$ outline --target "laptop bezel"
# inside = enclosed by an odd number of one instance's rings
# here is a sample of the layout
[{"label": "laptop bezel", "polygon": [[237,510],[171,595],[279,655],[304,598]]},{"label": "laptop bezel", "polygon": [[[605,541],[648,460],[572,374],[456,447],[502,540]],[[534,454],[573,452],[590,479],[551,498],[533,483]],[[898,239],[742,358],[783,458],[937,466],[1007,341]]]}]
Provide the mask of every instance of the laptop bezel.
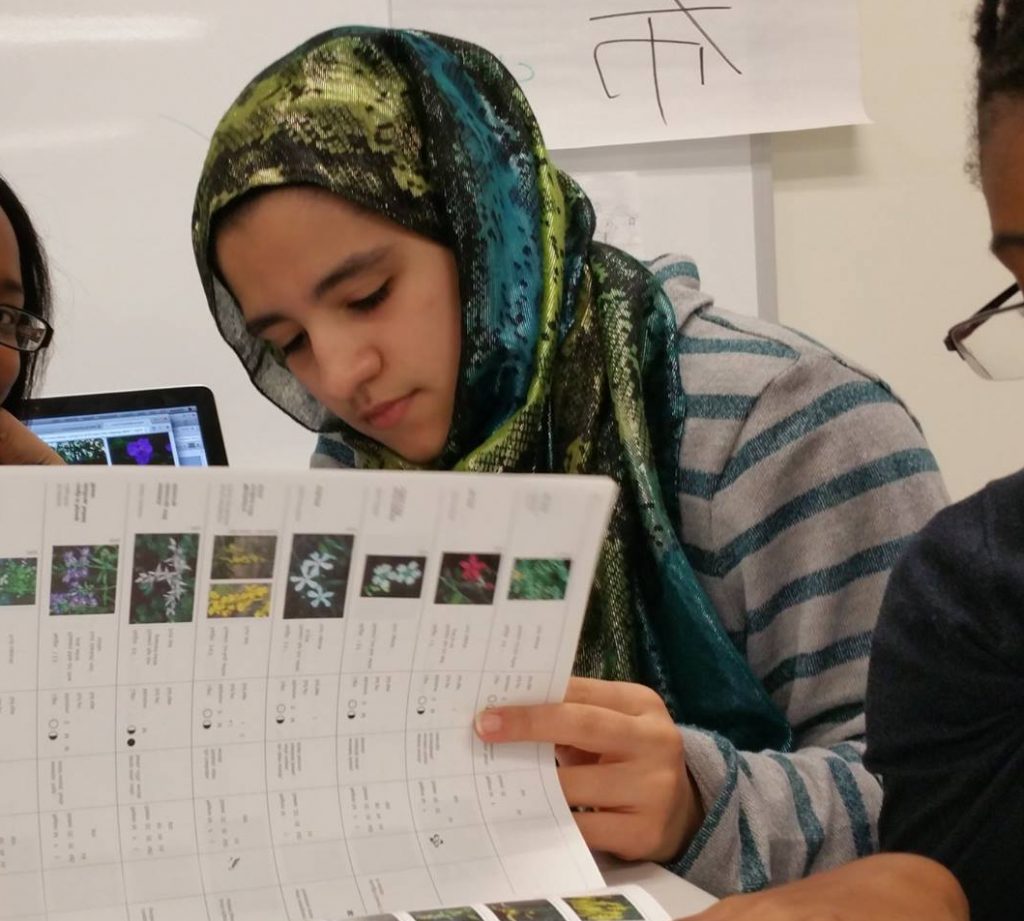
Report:
[{"label": "laptop bezel", "polygon": [[228,466],[228,461],[221,428],[213,394],[209,387],[192,385],[129,391],[121,391],[26,398],[18,408],[17,415],[24,422],[67,416],[90,415],[123,412],[138,412],[181,407],[196,407],[208,466]]}]

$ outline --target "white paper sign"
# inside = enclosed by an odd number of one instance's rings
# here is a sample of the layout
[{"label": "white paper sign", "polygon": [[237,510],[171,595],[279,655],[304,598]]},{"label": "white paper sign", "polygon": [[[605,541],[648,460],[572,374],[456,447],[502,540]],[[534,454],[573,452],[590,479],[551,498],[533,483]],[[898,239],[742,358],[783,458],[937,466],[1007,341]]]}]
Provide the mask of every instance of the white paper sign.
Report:
[{"label": "white paper sign", "polygon": [[392,24],[454,35],[481,44],[499,56],[521,84],[534,107],[549,146],[554,149],[793,130],[865,121],[860,82],[858,18],[855,0],[736,0],[699,4],[687,0],[529,0],[513,3],[485,0],[392,0]]}]

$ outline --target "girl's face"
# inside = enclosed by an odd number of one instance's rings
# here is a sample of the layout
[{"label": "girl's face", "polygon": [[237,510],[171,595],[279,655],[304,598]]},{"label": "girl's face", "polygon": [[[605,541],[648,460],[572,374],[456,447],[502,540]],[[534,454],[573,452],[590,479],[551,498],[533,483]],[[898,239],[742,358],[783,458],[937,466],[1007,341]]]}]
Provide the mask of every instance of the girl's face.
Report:
[{"label": "girl's face", "polygon": [[[17,308],[24,308],[24,295],[20,270],[20,260],[19,249],[14,230],[7,216],[0,209],[0,303]],[[20,353],[11,348],[0,345],[0,406],[4,403],[20,371]]]},{"label": "girl's face", "polygon": [[334,194],[303,187],[287,187],[258,196],[222,228],[215,239],[216,263],[241,309],[249,331],[275,345],[284,355],[288,369],[318,402],[350,426],[414,463],[429,462],[442,452],[451,424],[458,376],[461,340],[461,307],[456,263],[451,251],[384,218],[356,208]]},{"label": "girl's face", "polygon": [[992,230],[992,251],[1014,276],[1018,284],[1024,287],[1024,103],[1018,100],[996,98],[989,105],[986,128],[980,152],[981,181],[989,212]]}]

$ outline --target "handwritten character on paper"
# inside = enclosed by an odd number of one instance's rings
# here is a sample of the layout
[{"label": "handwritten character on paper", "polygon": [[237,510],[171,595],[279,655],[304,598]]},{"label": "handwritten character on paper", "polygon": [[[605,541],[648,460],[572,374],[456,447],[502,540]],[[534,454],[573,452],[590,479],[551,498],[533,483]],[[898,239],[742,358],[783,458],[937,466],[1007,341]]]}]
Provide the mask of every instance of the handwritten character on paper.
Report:
[{"label": "handwritten character on paper", "polygon": [[[630,45],[646,46],[642,51],[650,56],[652,77],[655,97],[662,122],[668,124],[663,102],[658,53],[660,46],[696,49],[700,85],[705,86],[707,77],[706,55],[708,47],[718,56],[739,76],[743,73],[694,14],[715,12],[724,13],[731,11],[733,7],[725,5],[713,6],[689,6],[680,0],[672,0],[672,4],[664,9],[605,14],[590,17],[591,22],[618,19],[627,19],[638,16],[646,17],[646,36],[637,38],[634,32],[625,37],[600,41],[594,46],[593,58],[604,93],[610,99],[617,98],[619,94],[611,92],[602,61],[602,51],[609,46]],[[657,37],[655,33],[654,15],[668,15],[677,20],[685,19],[696,36],[689,39]]]}]

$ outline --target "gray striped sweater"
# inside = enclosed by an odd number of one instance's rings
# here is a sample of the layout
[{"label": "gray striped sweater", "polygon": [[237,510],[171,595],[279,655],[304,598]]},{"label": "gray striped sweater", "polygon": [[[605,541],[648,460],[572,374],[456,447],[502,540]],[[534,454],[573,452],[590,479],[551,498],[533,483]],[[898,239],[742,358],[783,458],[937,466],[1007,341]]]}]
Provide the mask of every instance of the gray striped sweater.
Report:
[{"label": "gray striped sweater", "polygon": [[702,795],[707,818],[690,846],[668,867],[716,895],[754,890],[801,877],[875,851],[880,784],[863,766],[864,700],[870,642],[890,568],[908,540],[948,501],[934,458],[914,420],[885,384],[805,337],[775,324],[718,311],[700,290],[696,269],[689,261],[664,256],[651,266],[673,300],[680,330],[680,368],[688,406],[681,456],[682,539],[688,556],[730,636],[794,728],[793,752],[741,752],[716,734],[682,726],[687,763]]},{"label": "gray striped sweater", "polygon": [[[682,542],[729,635],[795,729],[792,753],[739,751],[723,738],[695,727],[682,727],[687,763],[702,795],[707,818],[692,843],[667,867],[716,895],[755,890],[806,875],[875,851],[881,794],[877,780],[863,768],[864,702],[869,644],[889,570],[906,541],[948,500],[934,461],[914,420],[886,386],[805,337],[779,326],[718,311],[700,290],[694,263],[667,256],[650,264],[673,301],[680,330],[680,369],[688,403],[681,453]],[[338,466],[330,442],[318,446],[313,466]]]}]

